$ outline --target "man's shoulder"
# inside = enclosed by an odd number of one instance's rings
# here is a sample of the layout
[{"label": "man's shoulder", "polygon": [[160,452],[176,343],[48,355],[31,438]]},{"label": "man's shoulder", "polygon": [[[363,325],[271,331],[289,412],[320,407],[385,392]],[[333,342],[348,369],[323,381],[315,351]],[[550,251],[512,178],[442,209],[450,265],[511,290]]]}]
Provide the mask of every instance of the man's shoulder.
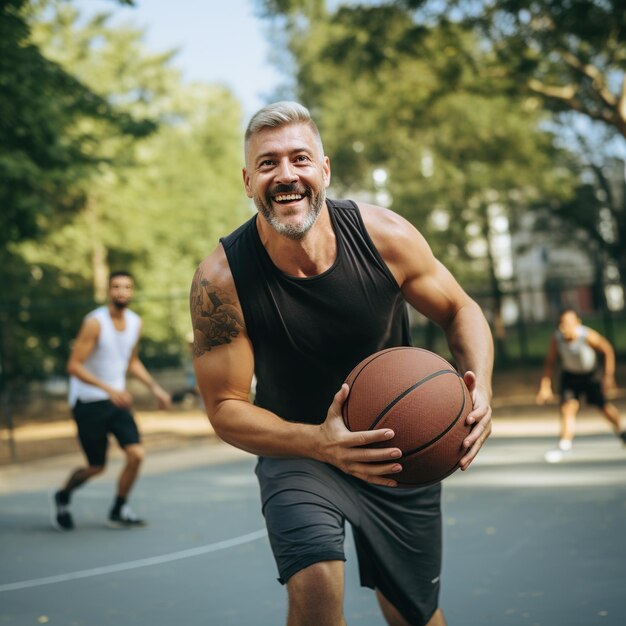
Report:
[{"label": "man's shoulder", "polygon": [[203,334],[213,332],[207,325],[217,324],[216,328],[225,321],[221,319],[214,318],[215,314],[225,315],[227,319],[237,319],[243,327],[243,317],[233,277],[223,247],[219,245],[215,251],[205,258],[199,265],[194,275],[190,291],[190,309],[194,331],[194,354],[199,357],[197,332],[202,329]]},{"label": "man's shoulder", "polygon": [[85,315],[84,319],[84,323],[92,324],[96,325],[101,323],[103,319],[104,319],[109,315],[107,306],[102,305],[92,310]]},{"label": "man's shoulder", "polygon": [[203,289],[203,285],[211,284],[223,289],[234,290],[234,281],[223,243],[216,247],[214,251],[204,258],[197,268],[193,278],[191,289],[192,295]]},{"label": "man's shoulder", "polygon": [[132,310],[127,308],[126,312],[128,319],[130,319],[134,322],[139,323],[141,322],[141,318],[139,314]]},{"label": "man's shoulder", "polygon": [[402,245],[406,242],[406,237],[410,238],[418,231],[411,223],[399,214],[389,209],[380,206],[362,202],[358,202],[357,205],[363,222],[368,232],[378,245],[378,242],[390,244],[394,243]]},{"label": "man's shoulder", "polygon": [[96,317],[100,315],[105,314],[109,311],[108,310],[107,306],[103,305],[101,305],[90,311],[84,316],[87,318],[92,317]]}]

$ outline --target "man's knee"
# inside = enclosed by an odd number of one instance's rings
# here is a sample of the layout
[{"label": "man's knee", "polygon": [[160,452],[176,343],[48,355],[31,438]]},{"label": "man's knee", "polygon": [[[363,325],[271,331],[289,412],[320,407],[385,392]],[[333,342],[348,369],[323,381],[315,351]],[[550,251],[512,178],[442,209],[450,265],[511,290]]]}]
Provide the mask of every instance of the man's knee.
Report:
[{"label": "man's knee", "polygon": [[299,571],[290,578],[287,584],[289,599],[290,623],[315,624],[343,624],[343,614],[344,568],[343,561],[322,561],[311,565]]},{"label": "man's knee", "polygon": [[143,446],[136,444],[125,446],[124,450],[126,455],[127,463],[131,465],[135,465],[137,466],[141,464],[145,456],[145,452]]},{"label": "man's knee", "polygon": [[103,473],[105,469],[105,464],[99,465],[91,465],[86,468],[82,470],[85,474],[85,478],[92,478],[99,475]]},{"label": "man's knee", "polygon": [[580,404],[577,399],[567,399],[562,402],[561,407],[561,412],[564,418],[568,418],[575,417],[579,409]]}]

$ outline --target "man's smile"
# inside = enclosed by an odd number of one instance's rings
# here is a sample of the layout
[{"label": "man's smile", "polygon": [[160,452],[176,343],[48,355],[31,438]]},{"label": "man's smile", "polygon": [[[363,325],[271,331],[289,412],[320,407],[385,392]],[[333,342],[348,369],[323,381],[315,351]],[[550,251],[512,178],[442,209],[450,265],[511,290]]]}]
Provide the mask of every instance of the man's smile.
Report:
[{"label": "man's smile", "polygon": [[287,203],[295,201],[299,201],[304,198],[303,194],[292,193],[288,194],[278,194],[273,197],[274,201],[278,203]]}]

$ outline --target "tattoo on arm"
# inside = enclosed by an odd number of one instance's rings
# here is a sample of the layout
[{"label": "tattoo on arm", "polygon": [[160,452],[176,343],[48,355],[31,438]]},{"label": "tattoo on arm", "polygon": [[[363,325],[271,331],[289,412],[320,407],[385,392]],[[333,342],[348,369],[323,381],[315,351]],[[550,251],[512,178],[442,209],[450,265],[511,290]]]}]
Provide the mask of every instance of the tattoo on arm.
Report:
[{"label": "tattoo on arm", "polygon": [[239,311],[233,303],[233,298],[224,290],[213,284],[203,276],[202,270],[198,269],[193,279],[190,296],[190,309],[194,334],[193,353],[196,358],[209,351],[215,346],[230,343],[233,338],[237,337],[244,327],[244,321]]}]

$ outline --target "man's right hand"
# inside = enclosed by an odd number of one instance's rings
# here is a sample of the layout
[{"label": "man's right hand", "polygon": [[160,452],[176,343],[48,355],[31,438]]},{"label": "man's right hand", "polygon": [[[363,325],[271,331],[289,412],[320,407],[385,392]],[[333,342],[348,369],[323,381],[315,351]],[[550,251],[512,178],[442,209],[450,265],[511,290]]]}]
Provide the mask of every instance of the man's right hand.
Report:
[{"label": "man's right hand", "polygon": [[126,409],[131,409],[133,399],[132,396],[128,390],[123,390],[107,389],[107,392],[112,403],[119,408]]},{"label": "man's right hand", "polygon": [[346,473],[373,484],[392,487],[397,486],[397,482],[384,475],[401,472],[402,467],[398,461],[402,455],[398,447],[373,448],[365,447],[369,444],[390,441],[395,433],[390,429],[376,429],[369,431],[352,432],[345,426],[342,415],[342,407],[348,396],[349,388],[347,384],[343,384],[340,390],[335,395],[324,422],[319,427],[319,439],[318,443],[319,459],[337,467]]},{"label": "man's right hand", "polygon": [[542,381],[541,385],[536,397],[536,404],[542,405],[552,401],[554,399],[554,395],[552,389],[551,382],[546,382]]}]

